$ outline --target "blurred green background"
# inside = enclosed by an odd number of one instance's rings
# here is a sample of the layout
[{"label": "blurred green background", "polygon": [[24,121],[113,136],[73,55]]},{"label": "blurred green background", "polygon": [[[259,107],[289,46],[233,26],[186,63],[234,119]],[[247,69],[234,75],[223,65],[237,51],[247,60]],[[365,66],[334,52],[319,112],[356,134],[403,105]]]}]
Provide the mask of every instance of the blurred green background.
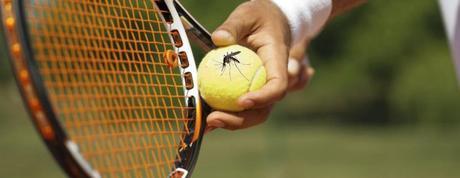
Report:
[{"label": "blurred green background", "polygon": [[[194,177],[204,178],[213,177],[225,178],[246,177],[282,178],[286,177],[339,178],[460,178],[460,121],[460,96],[437,2],[414,0],[397,1],[374,0],[333,20],[318,38],[314,40],[309,51],[312,64],[317,71],[308,89],[288,95],[286,99],[278,104],[270,119],[264,124],[255,128],[234,132],[218,130],[206,136]],[[27,177],[48,178],[65,176],[47,151],[28,119],[13,81],[4,44],[0,44],[0,126],[0,177],[18,178]],[[212,32],[241,1],[199,0],[184,0],[183,2],[202,23]]]}]

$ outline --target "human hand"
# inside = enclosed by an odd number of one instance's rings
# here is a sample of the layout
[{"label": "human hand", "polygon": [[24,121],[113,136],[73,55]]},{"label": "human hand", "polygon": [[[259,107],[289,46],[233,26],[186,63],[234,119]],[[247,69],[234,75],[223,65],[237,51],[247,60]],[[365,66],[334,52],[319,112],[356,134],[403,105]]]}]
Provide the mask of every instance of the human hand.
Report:
[{"label": "human hand", "polygon": [[238,104],[247,110],[236,113],[217,111],[212,112],[207,118],[208,132],[216,128],[222,128],[231,130],[235,130],[250,127],[264,122],[268,116],[274,103],[282,99],[286,95],[288,84],[287,64],[288,56],[288,52],[290,41],[290,31],[287,20],[284,15],[277,6],[270,1],[266,0],[256,0],[243,3],[234,10],[227,19],[212,35],[213,42],[218,46],[225,46],[235,44],[239,44],[252,49],[261,57],[267,72],[267,83],[259,90],[245,94],[239,98]]},{"label": "human hand", "polygon": [[309,83],[315,72],[315,71],[310,65],[308,57],[306,53],[306,49],[311,40],[301,40],[301,42],[296,44],[291,48],[289,53],[288,72],[289,81],[288,84],[288,90],[289,92],[300,90],[306,87]]}]

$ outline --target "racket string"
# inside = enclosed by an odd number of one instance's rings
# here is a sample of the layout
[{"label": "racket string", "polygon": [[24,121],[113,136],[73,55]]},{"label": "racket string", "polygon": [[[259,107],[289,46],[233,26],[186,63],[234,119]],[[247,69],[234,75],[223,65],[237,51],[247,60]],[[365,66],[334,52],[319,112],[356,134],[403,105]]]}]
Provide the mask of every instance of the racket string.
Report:
[{"label": "racket string", "polygon": [[187,117],[187,113],[194,109],[187,106],[181,78],[183,76],[178,69],[169,67],[163,63],[162,51],[173,48],[159,11],[153,4],[142,1],[45,1],[31,1],[28,5],[28,17],[34,53],[54,108],[57,113],[61,123],[66,129],[70,138],[78,144],[83,157],[89,161],[92,167],[98,171],[105,177],[166,177],[174,167],[174,163],[180,158],[177,150],[184,142],[182,135],[190,133],[187,126],[192,119]]}]

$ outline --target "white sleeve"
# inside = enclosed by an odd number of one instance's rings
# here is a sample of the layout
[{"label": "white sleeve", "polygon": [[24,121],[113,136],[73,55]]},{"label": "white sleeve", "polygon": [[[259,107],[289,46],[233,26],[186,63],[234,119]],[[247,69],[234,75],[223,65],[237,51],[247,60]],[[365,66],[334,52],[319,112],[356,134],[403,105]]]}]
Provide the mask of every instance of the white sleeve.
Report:
[{"label": "white sleeve", "polygon": [[332,9],[332,0],[272,0],[272,2],[276,4],[286,16],[291,29],[291,40],[293,45],[306,37],[311,38],[315,37],[320,31],[328,19],[331,13]]},{"label": "white sleeve", "polygon": [[455,66],[456,64],[457,77],[460,86],[460,24],[460,0],[439,0],[439,2],[444,21],[448,39],[449,39],[451,49],[454,62]]}]

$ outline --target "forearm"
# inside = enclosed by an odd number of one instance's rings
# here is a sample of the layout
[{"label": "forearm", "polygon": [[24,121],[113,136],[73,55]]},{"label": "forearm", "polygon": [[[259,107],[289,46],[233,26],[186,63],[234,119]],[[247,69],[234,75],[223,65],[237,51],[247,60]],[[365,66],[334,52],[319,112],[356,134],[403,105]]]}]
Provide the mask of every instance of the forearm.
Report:
[{"label": "forearm", "polygon": [[330,18],[334,17],[343,13],[366,2],[368,1],[366,0],[332,0],[333,6],[332,4],[332,9]]}]

